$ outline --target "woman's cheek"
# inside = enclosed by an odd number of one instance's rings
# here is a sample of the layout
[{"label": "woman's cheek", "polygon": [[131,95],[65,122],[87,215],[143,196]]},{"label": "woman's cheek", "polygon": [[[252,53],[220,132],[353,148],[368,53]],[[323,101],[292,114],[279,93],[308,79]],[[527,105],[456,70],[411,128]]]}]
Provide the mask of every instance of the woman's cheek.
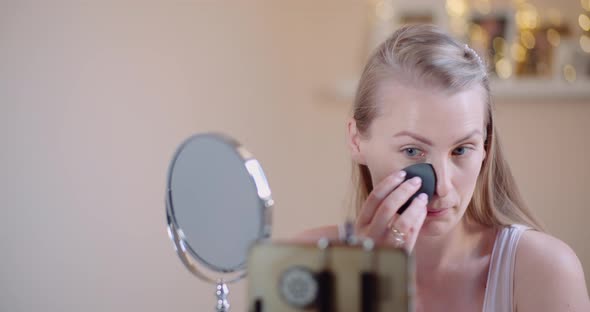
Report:
[{"label": "woman's cheek", "polygon": [[398,159],[393,155],[386,156],[373,159],[368,164],[369,170],[371,174],[374,186],[376,185],[384,179],[394,173],[398,172],[404,168],[409,165],[402,160]]},{"label": "woman's cheek", "polygon": [[478,157],[473,157],[469,162],[468,167],[467,167],[465,172],[466,174],[465,178],[467,183],[465,183],[471,187],[469,188],[475,188],[475,185],[481,169],[481,164],[479,161]]}]

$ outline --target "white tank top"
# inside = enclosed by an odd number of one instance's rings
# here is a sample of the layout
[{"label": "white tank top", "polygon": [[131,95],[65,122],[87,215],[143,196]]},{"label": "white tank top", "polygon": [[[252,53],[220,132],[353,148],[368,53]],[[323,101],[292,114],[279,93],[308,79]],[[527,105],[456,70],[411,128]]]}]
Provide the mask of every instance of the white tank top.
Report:
[{"label": "white tank top", "polygon": [[518,242],[523,232],[531,228],[519,224],[515,224],[502,229],[498,235],[494,244],[490,264],[483,306],[483,312],[492,312],[499,311],[508,312],[513,311],[513,282],[515,258]]}]

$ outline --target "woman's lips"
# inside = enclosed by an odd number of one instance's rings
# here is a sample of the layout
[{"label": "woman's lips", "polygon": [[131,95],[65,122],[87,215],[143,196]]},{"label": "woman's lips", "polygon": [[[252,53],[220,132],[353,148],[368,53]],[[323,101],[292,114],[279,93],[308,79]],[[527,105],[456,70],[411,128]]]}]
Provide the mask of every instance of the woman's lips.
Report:
[{"label": "woman's lips", "polygon": [[448,208],[436,209],[431,208],[427,208],[427,216],[430,217],[442,216],[443,215],[448,211]]}]

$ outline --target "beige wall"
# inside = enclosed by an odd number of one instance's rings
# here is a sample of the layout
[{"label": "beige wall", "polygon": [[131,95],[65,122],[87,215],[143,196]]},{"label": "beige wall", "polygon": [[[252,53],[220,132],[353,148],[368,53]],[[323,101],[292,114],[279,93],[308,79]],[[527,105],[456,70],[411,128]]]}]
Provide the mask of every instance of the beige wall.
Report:
[{"label": "beige wall", "polygon": [[[211,1],[89,2],[91,1],[47,2],[0,1],[0,173],[0,255],[0,311],[160,311],[164,310],[190,311],[210,309],[213,304],[213,288],[193,278],[180,264],[166,235],[163,200],[166,168],[176,145],[193,132],[215,130],[231,133],[253,151],[265,168],[277,202],[274,235],[285,238],[307,227],[341,221],[350,165],[342,136],[349,102],[322,96],[325,86],[356,75],[361,65],[366,32],[365,7],[362,1],[223,2]],[[588,140],[590,99],[579,102],[498,103],[499,124],[516,176],[530,205],[543,217],[552,233],[571,244],[590,275],[590,251],[586,247],[590,231],[585,225],[590,216],[585,197],[590,173]],[[231,289],[236,312],[243,310],[244,283]]]}]

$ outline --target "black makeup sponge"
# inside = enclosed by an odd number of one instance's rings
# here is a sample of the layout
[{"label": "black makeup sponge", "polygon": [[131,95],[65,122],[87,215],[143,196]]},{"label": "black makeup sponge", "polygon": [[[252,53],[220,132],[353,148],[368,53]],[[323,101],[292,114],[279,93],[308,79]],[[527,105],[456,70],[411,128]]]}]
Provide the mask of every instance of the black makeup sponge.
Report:
[{"label": "black makeup sponge", "polygon": [[399,214],[403,213],[411,203],[413,199],[421,193],[427,194],[430,201],[435,191],[436,187],[436,176],[434,168],[431,164],[425,163],[418,164],[412,165],[403,169],[406,173],[405,181],[414,177],[418,176],[422,179],[422,183],[420,189],[414,194],[410,198],[397,212]]}]

